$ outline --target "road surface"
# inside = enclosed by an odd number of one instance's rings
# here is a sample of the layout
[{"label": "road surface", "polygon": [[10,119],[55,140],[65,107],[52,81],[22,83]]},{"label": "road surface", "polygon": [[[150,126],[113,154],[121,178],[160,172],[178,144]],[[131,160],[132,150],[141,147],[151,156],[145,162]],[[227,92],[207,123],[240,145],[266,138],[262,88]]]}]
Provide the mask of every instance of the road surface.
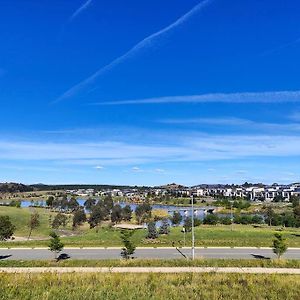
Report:
[{"label": "road surface", "polygon": [[[196,258],[234,259],[264,259],[275,258],[271,248],[196,248],[195,253]],[[61,252],[68,254],[71,259],[85,259],[89,260],[110,259],[116,259],[120,258],[121,248],[85,248],[81,249],[77,248],[66,248]],[[0,249],[0,259],[2,260],[6,259],[11,260],[45,260],[53,258],[53,254],[47,248],[38,248],[34,249],[22,248],[19,249],[16,248],[12,249]],[[135,258],[156,259],[175,259],[184,257],[175,248],[138,248],[135,253]],[[300,248],[289,249],[283,257],[287,259],[300,259]],[[180,249],[181,252],[189,258],[191,255],[191,249]]]}]

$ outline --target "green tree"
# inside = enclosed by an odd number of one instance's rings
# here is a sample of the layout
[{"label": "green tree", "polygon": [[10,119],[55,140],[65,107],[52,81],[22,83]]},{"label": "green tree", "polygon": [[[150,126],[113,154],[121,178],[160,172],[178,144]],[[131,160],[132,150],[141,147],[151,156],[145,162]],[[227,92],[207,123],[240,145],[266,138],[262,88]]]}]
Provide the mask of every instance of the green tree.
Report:
[{"label": "green tree", "polygon": [[184,219],[184,223],[183,226],[185,230],[185,232],[191,232],[192,230],[192,218],[190,217],[188,217]]},{"label": "green tree", "polygon": [[286,252],[288,247],[287,246],[286,241],[280,233],[275,233],[275,239],[273,241],[273,252],[277,255],[278,259],[280,259],[282,255]]},{"label": "green tree", "polygon": [[72,211],[73,212],[79,208],[79,203],[78,203],[76,198],[74,197],[72,197],[68,202],[68,206],[67,204],[68,209]]},{"label": "green tree", "polygon": [[86,210],[91,211],[92,209],[96,204],[96,199],[92,198],[88,198],[84,203],[84,206]]},{"label": "green tree", "polygon": [[7,239],[11,238],[16,228],[15,227],[11,222],[9,216],[0,216],[0,240],[3,241],[7,240]]},{"label": "green tree", "polygon": [[120,205],[118,204],[114,206],[113,206],[111,214],[111,220],[113,223],[117,223],[121,222],[122,218],[122,209]]},{"label": "green tree", "polygon": [[54,253],[54,256],[56,260],[57,258],[58,253],[62,251],[64,247],[64,245],[61,241],[59,236],[53,231],[54,232],[51,232],[49,236],[50,236],[49,249],[50,251]]},{"label": "green tree", "polygon": [[173,225],[177,226],[181,223],[182,219],[182,217],[180,213],[180,212],[175,211],[171,219]]},{"label": "green tree", "polygon": [[291,202],[293,207],[299,206],[300,204],[300,197],[298,196],[292,195],[290,198],[290,202]]},{"label": "green tree", "polygon": [[53,207],[54,199],[55,201],[54,196],[49,196],[47,200],[46,201],[46,205],[49,207]]},{"label": "green tree", "polygon": [[66,215],[62,213],[58,213],[55,217],[52,223],[52,228],[57,229],[62,226],[63,227],[65,227],[67,223],[67,217]]},{"label": "green tree", "polygon": [[156,239],[158,237],[158,233],[157,231],[155,222],[150,222],[148,225],[148,229],[147,238],[150,239]]},{"label": "green tree", "polygon": [[32,231],[38,227],[39,227],[40,223],[39,218],[39,214],[36,212],[35,212],[31,214],[30,219],[28,224],[29,230],[28,240],[30,239],[32,232]]},{"label": "green tree", "polygon": [[152,213],[152,209],[151,205],[147,202],[146,202],[142,204],[138,206],[137,205],[135,212],[136,218],[139,224],[141,224],[150,220],[151,218]]},{"label": "green tree", "polygon": [[130,206],[131,205],[126,205],[122,210],[122,216],[123,220],[128,221],[130,221],[132,218],[132,210]]},{"label": "green tree", "polygon": [[109,195],[105,197],[103,203],[105,207],[106,207],[108,211],[111,211],[114,205],[112,196],[109,194]]},{"label": "green tree", "polygon": [[77,227],[77,226],[82,224],[82,223],[86,222],[87,218],[86,219],[86,215],[83,209],[79,209],[75,211],[73,218],[73,228]]},{"label": "green tree", "polygon": [[106,216],[105,210],[101,205],[97,204],[92,209],[88,223],[90,224],[90,228],[93,228],[97,226],[105,219],[105,214]]},{"label": "green tree", "polygon": [[166,218],[162,220],[162,223],[159,229],[159,234],[164,234],[166,235],[170,233],[170,231],[168,219],[166,219]]},{"label": "green tree", "polygon": [[120,235],[120,237],[122,241],[124,246],[122,249],[121,254],[122,258],[127,259],[131,258],[134,253],[136,248],[133,242],[132,241],[132,236],[134,235],[135,231],[136,230],[132,230],[122,229]]},{"label": "green tree", "polygon": [[275,212],[274,211],[271,207],[267,207],[265,213],[266,220],[268,223],[270,227],[272,224],[272,220],[273,220],[275,216]]}]

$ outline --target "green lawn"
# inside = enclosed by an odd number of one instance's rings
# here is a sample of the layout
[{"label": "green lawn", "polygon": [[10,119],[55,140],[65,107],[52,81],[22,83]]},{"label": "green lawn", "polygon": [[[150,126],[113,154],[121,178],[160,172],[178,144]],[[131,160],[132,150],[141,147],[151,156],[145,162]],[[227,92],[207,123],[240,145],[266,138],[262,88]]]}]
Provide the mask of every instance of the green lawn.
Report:
[{"label": "green lawn", "polygon": [[189,260],[181,258],[183,259],[134,259],[126,260],[122,259],[100,260],[62,260],[57,262],[54,260],[36,260],[30,261],[8,260],[0,260],[0,267],[262,267],[269,268],[273,267],[280,268],[300,268],[300,260],[294,260],[276,259],[272,260],[264,259],[222,259],[201,259]]},{"label": "green lawn", "polygon": [[[231,232],[231,226],[221,225],[213,226],[204,225],[195,228],[196,246],[243,246],[268,247],[272,245],[272,241],[274,234],[279,228],[265,226],[256,228],[250,225],[234,225]],[[87,224],[76,231],[71,231],[71,218],[68,226],[60,235],[72,235],[74,236],[61,237],[66,246],[77,246],[81,247],[86,246],[121,246],[121,241],[119,235],[119,230],[105,227],[90,230]],[[181,231],[182,227],[172,228],[169,235],[161,235],[157,240],[150,240],[146,239],[147,230],[137,230],[134,236],[134,241],[137,246],[148,246],[155,247],[172,246],[173,242],[177,246],[183,246],[184,235]],[[17,227],[15,235],[18,237],[27,237],[28,233],[28,223],[31,211],[29,208],[0,207],[0,215],[9,215],[12,221]],[[45,209],[40,208],[36,211],[40,214],[41,225],[38,229],[34,230],[32,236],[35,238],[47,238],[51,229],[49,226],[49,216],[54,214]],[[281,232],[287,239],[288,247],[300,247],[300,229],[292,228],[284,228]],[[48,241],[29,241],[1,242],[0,247],[15,246],[47,246]],[[186,245],[190,245],[191,241],[191,232],[186,235]]]},{"label": "green lawn", "polygon": [[286,299],[295,300],[300,298],[300,276],[296,275],[271,275],[237,274],[194,274],[190,273],[184,274],[125,274],[95,274],[1,274],[0,281],[0,299],[10,300],[11,299],[46,299],[50,300],[58,299],[62,300],[67,299],[87,299],[91,300],[96,299],[108,299],[112,300],[133,299],[178,299],[182,300],[199,299],[215,300],[224,299],[245,299],[249,300],[254,299],[270,299],[268,300]]},{"label": "green lawn", "polygon": [[12,207],[0,206],[0,215],[7,215],[10,217],[11,221],[16,227],[15,235],[18,237],[27,237],[29,232],[28,224],[30,219],[31,212],[37,212],[40,217],[40,226],[32,232],[32,237],[40,238],[48,236],[50,231],[49,222],[49,217],[56,214],[48,210],[43,208],[20,208]]}]

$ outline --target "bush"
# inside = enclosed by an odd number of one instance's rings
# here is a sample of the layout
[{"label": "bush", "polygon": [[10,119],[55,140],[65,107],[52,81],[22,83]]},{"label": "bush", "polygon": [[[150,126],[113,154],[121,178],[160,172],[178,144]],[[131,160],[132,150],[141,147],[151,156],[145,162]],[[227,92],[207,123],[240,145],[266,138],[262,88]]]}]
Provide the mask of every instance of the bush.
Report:
[{"label": "bush", "polygon": [[222,217],[224,218],[220,218],[221,225],[222,224],[227,225],[231,225],[232,223],[231,218],[227,217]]},{"label": "bush", "polygon": [[210,214],[206,216],[203,221],[203,224],[212,225],[216,225],[219,221],[219,220],[218,216],[217,216],[213,214]]}]

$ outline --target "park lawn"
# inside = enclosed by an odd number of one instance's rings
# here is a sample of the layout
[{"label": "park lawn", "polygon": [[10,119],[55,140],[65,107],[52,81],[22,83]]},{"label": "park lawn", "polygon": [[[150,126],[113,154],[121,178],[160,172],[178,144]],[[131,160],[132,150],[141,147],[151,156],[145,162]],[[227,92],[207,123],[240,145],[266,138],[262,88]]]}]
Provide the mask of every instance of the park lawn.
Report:
[{"label": "park lawn", "polygon": [[300,275],[226,274],[194,274],[190,273],[180,274],[125,274],[101,274],[97,273],[79,274],[54,274],[46,273],[44,274],[2,274],[0,278],[0,299],[10,300],[11,299],[29,299],[33,300],[40,299],[70,299],[74,300],[79,299],[108,299],[112,300],[133,299],[178,299],[182,300],[189,299],[207,299],[211,300],[224,299],[267,299],[271,300],[280,299],[299,299],[300,295]]},{"label": "park lawn", "polygon": [[[196,246],[200,246],[205,247],[214,246],[245,247],[249,246],[254,247],[271,247],[274,234],[280,228],[269,227],[255,228],[249,225],[234,225],[231,232],[231,226],[219,225],[215,226],[204,225],[195,228],[195,238]],[[120,238],[120,230],[107,227],[103,227],[98,229],[90,229],[85,225],[81,230],[76,232],[77,235],[65,237],[61,238],[66,247],[112,247],[114,246],[121,247],[122,245]],[[183,247],[183,234],[180,227],[176,227],[171,229],[170,235],[160,235],[156,240],[150,240],[146,238],[147,233],[146,229],[137,230],[133,236],[133,240],[136,246],[141,247],[167,247],[174,246]],[[284,228],[281,232],[287,240],[288,247],[300,247],[300,229],[290,228]],[[18,247],[26,246],[30,247],[47,246],[48,240],[43,241],[9,242],[4,242],[0,243],[0,247]],[[186,245],[191,245],[191,233],[186,233]]]},{"label": "park lawn", "polygon": [[[202,225],[195,228],[195,232],[196,246],[224,246],[235,247],[240,246],[271,247],[274,233],[281,229],[278,227],[273,227],[263,226],[255,227],[251,225],[235,225],[232,228],[228,225]],[[120,238],[120,230],[111,228],[104,224],[103,227],[90,229],[87,223],[76,230],[72,232],[72,215],[69,215],[69,221],[67,227],[57,232],[61,235],[65,246],[74,246],[78,247],[91,246],[100,246],[104,247],[117,246],[122,246]],[[29,232],[28,225],[31,212],[34,210],[38,212],[40,216],[40,226],[32,232],[32,239],[48,239],[51,229],[49,225],[49,217],[57,214],[43,208],[28,208],[0,207],[0,215],[8,215],[16,228],[15,236],[26,238]],[[170,235],[161,235],[155,240],[146,239],[147,229],[137,230],[133,236],[133,240],[136,246],[163,247],[169,247],[174,245],[180,247],[184,247],[184,234],[181,232],[182,226],[171,228]],[[288,247],[300,247],[300,228],[284,228],[280,231],[287,240]],[[48,240],[34,240],[32,241],[18,241],[0,242],[0,247],[11,247],[26,246],[30,247],[43,246],[47,246]],[[186,245],[190,245],[191,241],[191,233],[186,233]]]},{"label": "park lawn", "polygon": [[183,259],[131,259],[127,260],[123,259],[91,260],[80,260],[72,259],[56,261],[57,260],[34,260],[30,261],[12,260],[0,260],[0,268],[7,267],[253,267],[276,268],[300,268],[300,260],[272,259],[201,259],[189,260],[181,258]]},{"label": "park lawn", "polygon": [[[238,246],[243,247],[249,246],[262,247],[271,247],[273,238],[277,228],[270,228],[266,227],[262,228],[254,228],[253,226],[245,225],[234,225],[232,232],[230,226],[221,225],[213,226],[204,225],[195,228],[195,234],[196,246],[225,246],[234,247]],[[105,228],[101,228],[98,233],[94,229],[88,231],[80,236],[62,238],[66,245],[81,246],[122,246],[119,236],[119,230]],[[183,234],[181,231],[182,227],[171,228],[170,235],[160,235],[156,240],[150,240],[146,238],[147,230],[137,230],[133,237],[133,241],[137,246],[164,247],[175,245],[179,247],[184,246],[183,241]],[[282,233],[287,240],[288,247],[300,247],[300,229],[286,229],[282,231]],[[191,232],[186,235],[186,245],[191,244]]]},{"label": "park lawn", "polygon": [[[30,219],[31,212],[36,212],[39,214],[40,226],[32,231],[32,238],[47,238],[51,229],[49,226],[49,217],[52,216],[52,219],[55,214],[49,210],[42,208],[20,208],[12,207],[0,206],[0,215],[5,215],[9,216],[12,223],[16,226],[16,230],[14,235],[18,237],[27,237],[29,232],[28,223]],[[70,224],[67,228],[71,229]]]}]

